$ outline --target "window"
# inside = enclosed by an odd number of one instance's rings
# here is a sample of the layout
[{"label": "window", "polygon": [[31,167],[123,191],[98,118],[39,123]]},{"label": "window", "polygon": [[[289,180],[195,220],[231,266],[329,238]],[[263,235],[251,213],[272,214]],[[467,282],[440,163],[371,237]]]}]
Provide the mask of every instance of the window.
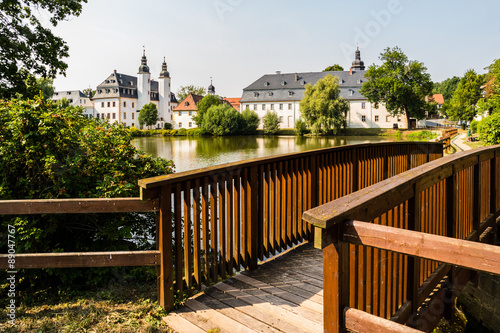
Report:
[{"label": "window", "polygon": [[97,113],[96,116],[97,119],[99,119],[99,113]]},{"label": "window", "polygon": [[283,86],[287,85],[286,84],[286,81],[282,81],[281,84]]},{"label": "window", "polygon": [[130,125],[133,127],[135,127],[135,124],[133,123]]},{"label": "window", "polygon": [[271,106],[271,110],[274,110],[274,104],[269,105]]},{"label": "window", "polygon": [[250,106],[248,105],[246,105],[246,109],[249,110]]},{"label": "window", "polygon": [[366,109],[366,103],[364,102],[361,103],[361,108],[364,109]]},{"label": "window", "polygon": [[182,111],[178,111],[178,116],[182,116]]},{"label": "window", "polygon": [[354,95],[354,90],[349,90],[349,95],[352,95],[350,96]]},{"label": "window", "polygon": [[190,129],[192,126],[192,122],[188,122],[190,123],[188,125]]},{"label": "window", "polygon": [[124,107],[126,107],[126,101],[124,101],[123,104]]},{"label": "window", "polygon": [[112,113],[112,119],[116,119],[116,113]]},{"label": "window", "polygon": [[132,108],[136,107],[135,106],[135,103],[133,101],[132,103]]},{"label": "window", "polygon": [[280,116],[279,118],[279,122],[282,123],[283,123],[283,116]]},{"label": "window", "polygon": [[293,94],[293,91],[289,91],[288,94],[289,96],[293,96],[294,92]]},{"label": "window", "polygon": [[107,119],[110,119],[110,113],[107,113]]},{"label": "window", "polygon": [[101,102],[101,107],[105,107],[105,103],[103,102]]},{"label": "window", "polygon": [[192,111],[189,111],[188,114],[190,116],[192,116]]},{"label": "window", "polygon": [[182,126],[182,122],[179,122],[179,128],[183,127]]},{"label": "window", "polygon": [[269,92],[268,94],[269,96],[273,96],[273,92]]},{"label": "window", "polygon": [[185,104],[185,107],[189,106],[189,102],[186,101],[184,104]]},{"label": "window", "polygon": [[292,110],[292,103],[289,103],[288,106],[288,110]]},{"label": "window", "polygon": [[126,112],[124,112],[123,115],[123,119],[126,119]]},{"label": "window", "polygon": [[378,122],[379,120],[379,116],[377,115],[375,115],[375,122]]},{"label": "window", "polygon": [[281,104],[283,103],[279,104],[279,109],[282,110],[283,110],[283,104]]},{"label": "window", "polygon": [[266,104],[262,104],[262,109],[263,111],[266,110]]},{"label": "window", "polygon": [[391,117],[392,116],[388,115],[386,117],[386,122],[391,122]]},{"label": "window", "polygon": [[109,102],[107,102],[107,107],[110,107],[111,103]]},{"label": "window", "polygon": [[135,117],[135,115],[132,111],[132,117],[130,118],[134,119]]},{"label": "window", "polygon": [[253,109],[255,111],[257,111],[257,104],[254,104]]},{"label": "window", "polygon": [[344,82],[344,80],[343,79],[339,79],[339,84],[343,84]]},{"label": "window", "polygon": [[397,119],[398,122],[401,122],[401,116],[398,116]]},{"label": "window", "polygon": [[259,95],[259,93],[258,92],[254,92],[254,97],[258,97]]},{"label": "window", "polygon": [[367,116],[363,115],[361,117],[362,122],[366,122],[366,117]]},{"label": "window", "polygon": [[112,104],[113,108],[114,107],[116,106],[116,102],[113,101]]}]

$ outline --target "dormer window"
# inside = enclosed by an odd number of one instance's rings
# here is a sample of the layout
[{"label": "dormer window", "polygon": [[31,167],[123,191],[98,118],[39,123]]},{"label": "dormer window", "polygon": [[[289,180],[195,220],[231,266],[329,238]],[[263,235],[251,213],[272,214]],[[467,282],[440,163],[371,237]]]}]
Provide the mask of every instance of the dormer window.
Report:
[{"label": "dormer window", "polygon": [[264,86],[269,86],[269,82],[264,82]]},{"label": "dormer window", "polygon": [[106,94],[107,93],[110,93],[110,89],[105,89]]},{"label": "dormer window", "polygon": [[343,79],[339,79],[339,84],[343,84],[344,82],[344,80]]},{"label": "dormer window", "polygon": [[259,93],[258,92],[254,92],[254,97],[258,97],[259,95]]},{"label": "dormer window", "polygon": [[185,103],[185,107],[189,106],[189,102],[186,101]]},{"label": "dormer window", "polygon": [[133,81],[131,81],[129,82],[132,87],[133,85]]},{"label": "dormer window", "polygon": [[294,92],[293,94],[293,91],[289,91],[288,94],[289,96],[293,96]]},{"label": "dormer window", "polygon": [[105,83],[109,83],[109,80],[105,80]]},{"label": "dormer window", "polygon": [[354,90],[349,90],[349,95],[352,95],[350,96],[354,95]]},{"label": "dormer window", "polygon": [[286,81],[282,81],[281,84],[283,86],[287,85],[286,84]]},{"label": "dormer window", "polygon": [[101,94],[102,92],[101,88],[100,90],[99,88],[98,93]]},{"label": "dormer window", "polygon": [[305,81],[303,79],[300,83],[301,85],[305,85]]},{"label": "dormer window", "polygon": [[273,92],[269,92],[268,94],[269,96],[273,96]]},{"label": "dormer window", "polygon": [[361,78],[360,80],[359,78],[357,81],[358,84],[361,84],[362,82]]}]

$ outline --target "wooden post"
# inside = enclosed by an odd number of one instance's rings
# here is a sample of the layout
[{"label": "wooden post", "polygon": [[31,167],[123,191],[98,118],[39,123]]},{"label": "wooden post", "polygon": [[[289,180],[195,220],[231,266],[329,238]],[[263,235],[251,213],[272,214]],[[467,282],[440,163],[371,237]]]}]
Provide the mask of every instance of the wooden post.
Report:
[{"label": "wooden post", "polygon": [[[497,172],[496,161],[497,159],[496,154],[490,161],[490,213],[495,215],[496,217],[497,205],[497,182],[498,184]],[[493,229],[494,227],[494,239],[493,244],[497,244],[497,223],[495,223]]]},{"label": "wooden post", "polygon": [[[446,224],[446,236],[452,238],[457,238],[456,219],[457,214],[456,213],[455,205],[457,202],[457,197],[458,193],[457,189],[456,178],[454,174],[446,178],[445,191],[445,196],[446,204],[445,208]],[[453,294],[455,289],[455,284],[457,273],[456,267],[452,267],[449,275],[450,285],[451,286],[447,292],[449,297],[447,299],[453,298]],[[453,303],[451,302],[445,305],[445,309],[444,314],[445,318],[449,320],[452,319],[453,311]]]},{"label": "wooden post", "polygon": [[[420,259],[416,257],[410,256],[408,258],[408,270],[407,291],[408,299],[412,304],[412,313],[415,314],[419,306],[418,301],[418,290],[420,283]],[[421,192],[419,186],[415,184],[414,195],[409,201],[408,212],[409,213],[408,220],[408,230],[420,231],[420,222],[421,200],[420,201]],[[414,327],[416,323],[409,322],[409,326]]]},{"label": "wooden post", "polygon": [[480,170],[481,162],[478,160],[476,164],[473,167],[473,190],[473,206],[473,220],[472,222],[474,231],[477,231],[476,234],[472,240],[475,241],[479,241],[479,231],[481,219],[481,211],[480,207],[482,199],[481,196],[481,191]]},{"label": "wooden post", "polygon": [[257,213],[259,212],[258,205],[259,196],[258,189],[258,167],[253,165],[250,169],[249,178],[246,185],[247,187],[247,226],[247,256],[246,260],[249,270],[253,270],[257,269],[258,255],[258,231],[262,224],[262,217]]},{"label": "wooden post", "polygon": [[160,252],[160,265],[158,269],[158,293],[159,305],[164,309],[168,311],[173,310],[173,273],[172,240],[172,223],[171,190],[170,185],[165,185],[161,187],[161,194],[159,206],[159,217],[157,229],[157,248]]},{"label": "wooden post", "polygon": [[323,249],[323,275],[324,297],[323,313],[324,323],[324,332],[335,333],[345,332],[345,322],[344,309],[349,306],[349,244],[342,241],[342,233],[343,225],[339,224],[327,229],[321,229],[317,228],[315,233],[317,237],[321,237],[321,246]]}]

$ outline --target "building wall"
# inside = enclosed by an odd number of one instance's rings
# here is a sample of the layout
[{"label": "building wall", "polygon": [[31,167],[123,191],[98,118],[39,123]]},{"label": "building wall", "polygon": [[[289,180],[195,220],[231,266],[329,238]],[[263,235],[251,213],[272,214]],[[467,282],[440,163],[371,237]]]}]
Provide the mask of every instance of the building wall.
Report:
[{"label": "building wall", "polygon": [[109,123],[119,122],[120,116],[119,114],[120,110],[120,102],[119,98],[105,98],[103,99],[98,99],[94,100],[95,117],[101,119],[108,119]]},{"label": "building wall", "polygon": [[299,105],[299,101],[268,101],[255,104],[245,103],[241,104],[242,111],[248,108],[249,109],[256,112],[260,119],[259,129],[263,129],[263,118],[268,111],[276,111],[280,119],[280,128],[284,129],[289,128],[294,128],[296,121],[300,118]]},{"label": "building wall", "polygon": [[196,115],[196,111],[174,111],[173,114],[173,128],[176,129],[184,128],[188,129],[192,128],[196,128],[198,127],[192,118],[192,117]]}]

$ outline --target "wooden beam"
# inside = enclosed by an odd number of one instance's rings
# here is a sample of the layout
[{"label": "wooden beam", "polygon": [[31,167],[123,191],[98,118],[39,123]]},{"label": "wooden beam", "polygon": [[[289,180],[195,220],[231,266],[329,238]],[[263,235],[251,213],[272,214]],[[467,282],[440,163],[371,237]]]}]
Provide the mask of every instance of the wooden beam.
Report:
[{"label": "wooden beam", "polygon": [[0,200],[0,215],[49,214],[63,214],[86,213],[116,213],[139,212],[153,212],[158,210],[158,200],[150,200],[144,201],[139,198],[98,198],[94,199],[51,199],[47,200],[43,199],[25,200]]},{"label": "wooden beam", "polygon": [[422,258],[429,259],[471,269],[500,275],[500,247],[496,246],[451,238],[412,231],[357,221],[347,221],[344,225],[344,240],[355,244],[359,244],[392,251]]},{"label": "wooden beam", "polygon": [[[160,264],[160,251],[119,251],[115,252],[86,252],[64,253],[25,254],[15,254],[15,269],[20,269],[25,268],[29,269],[38,268],[64,268],[87,267],[110,267],[133,266],[156,266]],[[12,269],[7,262],[8,254],[0,254],[0,269]]]},{"label": "wooden beam", "polygon": [[373,315],[367,313],[363,311],[351,308],[346,308],[345,313],[346,329],[356,332],[371,333],[421,333],[422,331],[414,329],[386,319]]}]

